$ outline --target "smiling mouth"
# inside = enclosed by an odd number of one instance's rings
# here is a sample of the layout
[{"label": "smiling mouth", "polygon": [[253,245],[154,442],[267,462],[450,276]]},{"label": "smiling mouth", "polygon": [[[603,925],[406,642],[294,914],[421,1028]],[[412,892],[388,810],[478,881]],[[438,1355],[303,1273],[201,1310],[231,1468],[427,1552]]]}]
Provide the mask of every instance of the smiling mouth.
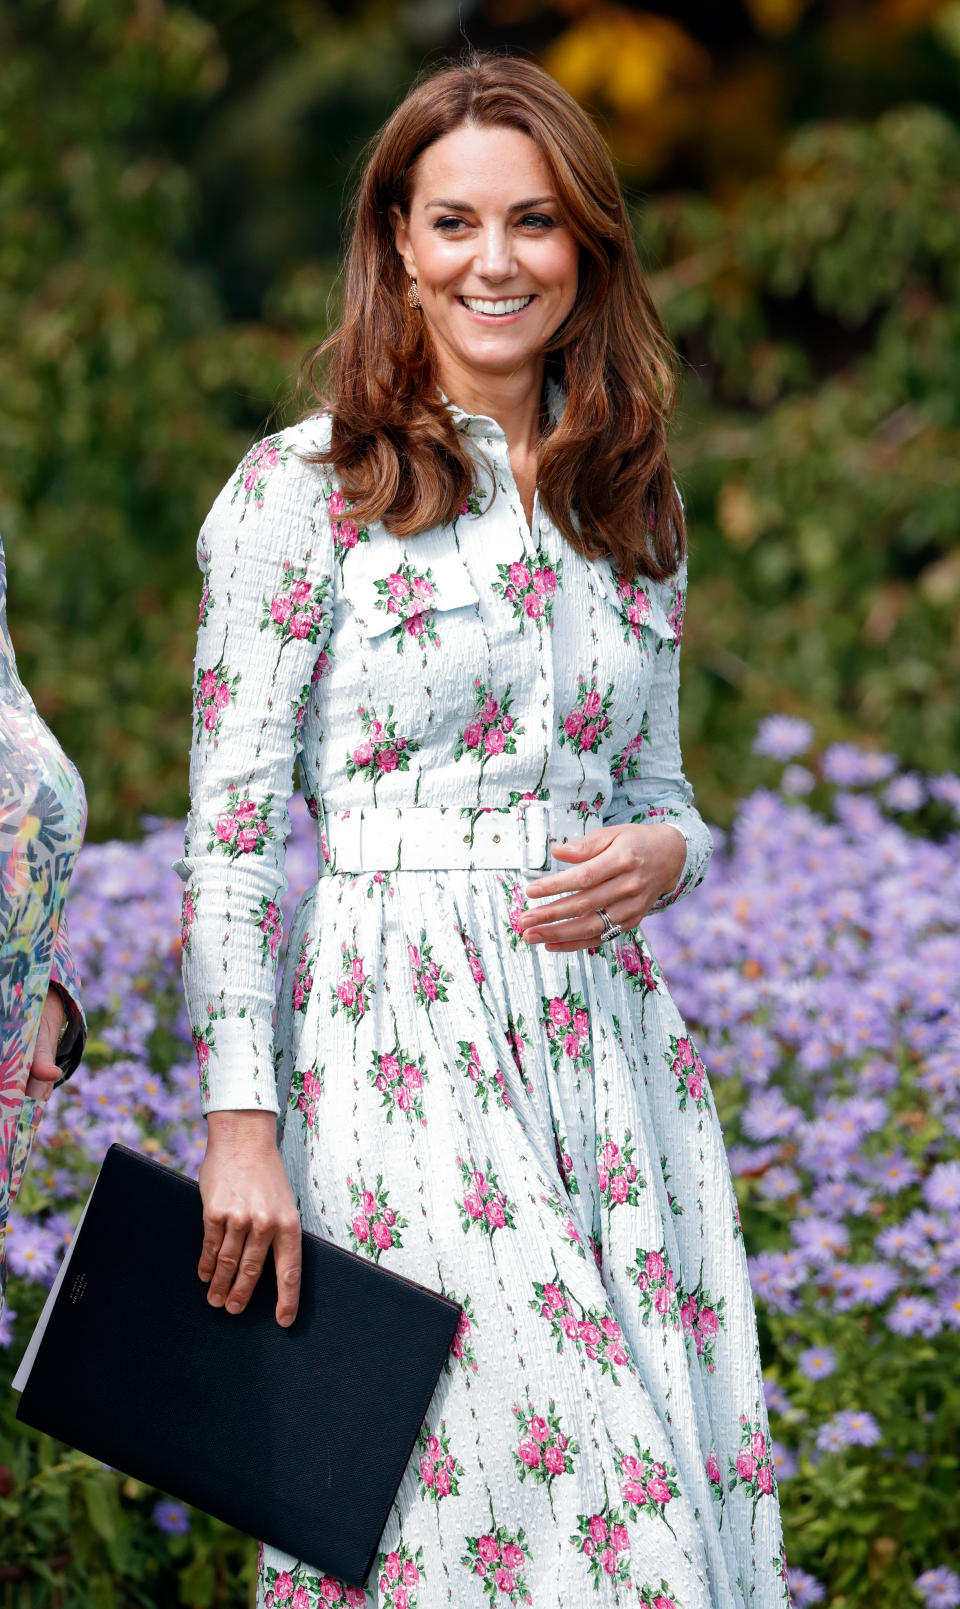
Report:
[{"label": "smiling mouth", "polygon": [[531,295],[498,300],[489,300],[463,296],[459,298],[463,305],[472,312],[488,316],[501,317],[520,312],[535,298]]}]

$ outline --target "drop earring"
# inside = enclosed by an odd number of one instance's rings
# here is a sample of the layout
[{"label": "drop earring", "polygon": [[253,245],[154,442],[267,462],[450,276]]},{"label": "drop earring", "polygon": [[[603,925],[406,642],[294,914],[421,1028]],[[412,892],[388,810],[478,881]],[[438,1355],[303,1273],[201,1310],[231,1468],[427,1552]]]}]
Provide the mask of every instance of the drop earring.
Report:
[{"label": "drop earring", "polygon": [[407,299],[411,308],[416,309],[420,309],[422,304],[416,279],[411,279],[407,288]]}]

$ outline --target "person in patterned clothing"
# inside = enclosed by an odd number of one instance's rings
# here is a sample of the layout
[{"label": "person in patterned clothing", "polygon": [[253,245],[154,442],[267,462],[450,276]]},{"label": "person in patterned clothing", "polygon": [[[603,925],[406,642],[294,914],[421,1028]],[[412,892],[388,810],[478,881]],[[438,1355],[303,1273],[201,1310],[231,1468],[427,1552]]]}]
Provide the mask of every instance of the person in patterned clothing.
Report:
[{"label": "person in patterned clothing", "polygon": [[56,1083],[68,1077],[80,1063],[86,1039],[86,1021],[63,906],[86,825],[86,799],[81,777],[41,718],[19,677],[7,625],[5,555],[0,541],[0,1123],[0,1313],[4,1306],[6,1282],[5,1250],[10,1208],[18,1194],[44,1107]]},{"label": "person in patterned clothing", "polygon": [[[209,1134],[200,1176],[205,1232],[198,1272],[211,1303],[242,1312],[273,1247],[280,1324],[296,1316],[301,1226],[457,1299],[463,1319],[363,1587],[260,1545],[259,1609],[342,1604],[408,1609],[646,1605],[650,1609],[770,1609],[790,1602],[754,1312],[736,1197],[706,1069],[640,925],[645,916],[691,893],[705,875],[713,844],[681,765],[677,682],[688,570],[683,513],[666,450],[671,351],[645,286],[610,157],[590,120],[545,72],[525,60],[481,55],[436,72],[413,89],[381,131],[361,181],[347,254],[342,324],[306,362],[313,411],[252,448],[215,501],[197,541],[203,583],[195,674],[190,808],[182,860],[184,980]],[[293,914],[274,1020],[287,810],[295,761],[318,834],[318,877]]]}]

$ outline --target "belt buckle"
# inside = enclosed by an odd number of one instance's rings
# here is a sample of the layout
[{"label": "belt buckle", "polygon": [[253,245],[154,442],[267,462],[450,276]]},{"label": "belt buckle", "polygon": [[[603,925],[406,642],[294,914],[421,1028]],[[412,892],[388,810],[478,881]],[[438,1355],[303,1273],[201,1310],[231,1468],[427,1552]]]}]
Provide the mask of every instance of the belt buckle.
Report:
[{"label": "belt buckle", "polygon": [[[531,877],[542,872],[548,864],[550,838],[547,831],[549,820],[547,805],[541,800],[534,799],[519,800],[517,807],[520,820],[523,850],[523,872]],[[543,845],[539,861],[535,858],[540,846],[541,834]]]}]

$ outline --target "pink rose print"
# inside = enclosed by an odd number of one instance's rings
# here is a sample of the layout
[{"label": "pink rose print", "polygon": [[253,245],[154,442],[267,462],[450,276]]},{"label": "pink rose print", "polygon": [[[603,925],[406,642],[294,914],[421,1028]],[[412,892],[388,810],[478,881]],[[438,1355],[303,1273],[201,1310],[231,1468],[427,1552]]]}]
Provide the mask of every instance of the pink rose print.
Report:
[{"label": "pink rose print", "polygon": [[577,1519],[577,1531],[570,1536],[570,1542],[587,1564],[594,1588],[598,1589],[605,1576],[620,1584],[631,1586],[629,1540],[621,1511],[606,1499],[601,1510],[590,1514],[578,1514]]},{"label": "pink rose print", "polygon": [[583,674],[579,672],[577,702],[566,714],[559,717],[557,727],[558,745],[571,747],[580,762],[581,778],[586,777],[581,756],[586,752],[597,752],[602,742],[607,741],[612,733],[610,711],[613,702],[614,684],[610,683],[605,693],[601,695],[593,680],[588,684]]},{"label": "pink rose print", "polygon": [[216,747],[224,715],[231,701],[235,697],[241,678],[240,672],[231,673],[222,656],[217,665],[209,669],[198,668],[194,692],[195,730],[198,736],[205,733],[208,740]]},{"label": "pink rose print", "polygon": [[563,1075],[568,1071],[567,1063],[572,1063],[572,1070],[589,1072],[591,1045],[589,1017],[585,1002],[580,992],[572,990],[568,970],[566,986],[562,995],[541,997],[541,1022],[547,1038],[552,1064],[557,1073]]},{"label": "pink rose print", "polygon": [[644,1609],[684,1609],[665,1579],[661,1578],[659,1589],[647,1583],[639,1589],[639,1601]]},{"label": "pink rose print", "polygon": [[466,1550],[460,1562],[475,1578],[479,1577],[491,1609],[505,1609],[506,1605],[531,1604],[532,1600],[525,1576],[532,1562],[523,1527],[514,1532],[497,1522],[491,1502],[491,1531],[481,1536],[466,1536]]},{"label": "pink rose print", "polygon": [[[608,1308],[585,1307],[556,1273],[550,1283],[532,1282],[534,1294],[528,1305],[540,1314],[550,1331],[560,1353],[568,1343],[576,1351],[581,1351],[592,1361],[599,1362],[602,1373],[611,1375],[614,1384],[619,1384],[618,1369],[635,1375],[636,1366],[617,1321]],[[562,1306],[557,1306],[555,1292],[562,1298]]]},{"label": "pink rose print", "polygon": [[456,1067],[469,1083],[484,1112],[488,1110],[490,1101],[504,1109],[509,1109],[512,1105],[502,1070],[498,1068],[491,1074],[487,1073],[481,1061],[475,1042],[462,1040],[458,1044]]},{"label": "pink rose print", "polygon": [[278,904],[266,896],[262,896],[258,905],[250,909],[250,915],[261,933],[260,950],[260,958],[261,966],[276,962],[283,931],[283,921],[281,909]]},{"label": "pink rose print", "polygon": [[426,930],[421,927],[418,944],[407,941],[407,949],[411,972],[411,983],[414,997],[419,1005],[428,1013],[435,1001],[448,1002],[447,985],[452,982],[454,975],[433,958],[433,946],[427,940]]},{"label": "pink rose print", "polygon": [[217,849],[231,859],[250,853],[262,855],[265,843],[274,836],[269,824],[269,818],[273,795],[269,793],[259,805],[249,798],[249,788],[240,796],[238,785],[231,783],[228,787],[226,805],[215,821],[208,822],[209,839],[206,846],[208,854]]},{"label": "pink rose print", "polygon": [[699,1113],[710,1108],[710,1096],[705,1067],[690,1037],[670,1035],[669,1051],[664,1054],[677,1080],[678,1106],[681,1111],[686,1110],[688,1098],[692,1100]]},{"label": "pink rose print", "polygon": [[341,1609],[363,1609],[367,1602],[367,1596],[363,1589],[347,1585],[329,1575],[320,1576],[299,1564],[294,1574],[264,1566],[262,1548],[258,1552],[258,1578],[265,1604],[272,1609],[325,1609],[329,1606],[337,1606]]},{"label": "pink rose print", "polygon": [[632,638],[639,642],[650,652],[648,632],[651,615],[650,599],[642,580],[637,576],[630,581],[622,571],[616,574],[616,591],[619,605],[624,641],[628,641]]},{"label": "pink rose print", "polygon": [[330,518],[335,557],[342,583],[346,557],[358,545],[369,542],[369,530],[350,517],[350,505],[339,488],[335,488],[331,480],[327,480],[322,489]]},{"label": "pink rose print", "polygon": [[280,652],[292,641],[305,641],[315,645],[322,636],[328,636],[329,621],[325,605],[332,581],[328,575],[316,583],[307,582],[307,565],[296,566],[287,558],[283,563],[281,580],[272,597],[263,596],[260,631],[266,630],[279,640]]},{"label": "pink rose print", "polygon": [[629,935],[625,935],[611,945],[599,947],[598,953],[609,961],[611,976],[622,975],[629,984],[633,992],[643,995],[657,991],[661,984],[665,986],[662,972],[645,939],[636,929]]},{"label": "pink rose print", "polygon": [[[521,1482],[529,1477],[536,1484],[545,1486],[552,1513],[553,1511],[552,1484],[559,1475],[573,1472],[575,1456],[580,1452],[579,1444],[567,1438],[562,1429],[555,1402],[551,1399],[548,1404],[545,1416],[535,1414],[529,1405],[513,1404],[513,1413],[517,1422],[518,1446],[513,1452],[513,1459]],[[504,1562],[510,1566],[511,1561],[503,1552]]]},{"label": "pink rose print", "polygon": [[558,1131],[554,1136],[558,1168],[569,1196],[580,1195],[579,1184],[576,1177],[573,1161],[569,1151],[566,1136]]},{"label": "pink rose print", "polygon": [[640,1176],[633,1160],[635,1152],[631,1131],[627,1130],[619,1142],[614,1141],[608,1130],[604,1130],[597,1136],[596,1147],[598,1178],[601,1202],[610,1214],[620,1205],[638,1206],[640,1198],[639,1192],[646,1187],[646,1181]]},{"label": "pink rose print", "polygon": [[639,1295],[639,1305],[642,1321],[646,1326],[654,1312],[662,1320],[669,1322],[675,1331],[681,1328],[681,1318],[678,1303],[681,1296],[664,1245],[658,1250],[645,1251],[637,1247],[636,1262],[628,1266],[627,1275],[636,1285]]},{"label": "pink rose print", "polygon": [[245,457],[240,465],[233,485],[231,501],[235,503],[242,489],[244,505],[243,519],[251,502],[256,510],[262,510],[267,483],[272,474],[288,461],[292,449],[283,443],[282,435],[275,435],[258,442]]},{"label": "pink rose print", "polygon": [[533,563],[516,562],[508,564],[498,563],[497,570],[499,579],[491,583],[491,590],[510,604],[519,635],[523,634],[527,621],[532,621],[541,629],[545,626],[552,630],[554,598],[562,585],[562,557],[552,562],[539,542]]},{"label": "pink rose print", "polygon": [[359,774],[371,784],[372,799],[375,804],[377,782],[382,775],[396,771],[407,772],[409,768],[409,755],[421,748],[420,741],[397,735],[392,703],[388,708],[385,720],[382,724],[372,712],[361,705],[357,707],[363,735],[346,757],[345,763],[346,773],[351,780]]},{"label": "pink rose print", "polygon": [[446,1431],[445,1422],[441,1419],[435,1433],[431,1432],[428,1423],[423,1425],[417,1439],[415,1460],[418,1465],[418,1488],[421,1499],[435,1502],[438,1507],[445,1497],[459,1495],[459,1480],[464,1474],[463,1466],[450,1449],[449,1436]]},{"label": "pink rose print", "polygon": [[391,1124],[395,1110],[401,1111],[411,1124],[416,1121],[425,1126],[427,1121],[424,1113],[422,1095],[423,1087],[428,1078],[424,1052],[417,1057],[400,1046],[396,1036],[391,1051],[375,1051],[367,1072],[368,1082],[381,1093],[381,1107],[386,1110],[386,1121]]},{"label": "pink rose print", "polygon": [[461,1171],[464,1193],[458,1204],[462,1227],[466,1234],[474,1225],[491,1238],[496,1230],[506,1227],[515,1229],[514,1206],[499,1187],[498,1178],[488,1159],[483,1173],[473,1163],[458,1156],[457,1163]]},{"label": "pink rose print", "polygon": [[613,756],[610,769],[611,779],[616,786],[622,786],[629,781],[638,779],[641,774],[641,761],[644,748],[650,743],[649,720],[648,715],[644,711],[638,730],[629,740],[625,747]]},{"label": "pink rose print", "polygon": [[331,1004],[330,1009],[331,1017],[342,1011],[347,1019],[353,1022],[355,1042],[357,1027],[369,1008],[371,996],[376,990],[376,983],[366,975],[365,963],[356,946],[350,947],[345,940],[341,940],[341,970],[336,983],[330,985]]},{"label": "pink rose print", "polygon": [[389,1553],[379,1552],[376,1569],[382,1609],[416,1609],[422,1602],[420,1594],[425,1578],[422,1547],[418,1546],[415,1552],[402,1542],[397,1549]]},{"label": "pink rose print", "polygon": [[192,1028],[192,1037],[198,1063],[199,1083],[202,1098],[207,1101],[210,1097],[209,1078],[209,1066],[210,1052],[215,1049],[215,1031],[212,1019],[202,1030]]},{"label": "pink rose print", "polygon": [[292,998],[295,1011],[305,1014],[312,989],[313,983],[309,952],[312,941],[310,934],[304,934],[301,942],[292,985]]},{"label": "pink rose print", "polygon": [[633,1437],[635,1452],[624,1452],[619,1446],[614,1451],[625,1512],[635,1521],[642,1514],[654,1519],[661,1519],[673,1536],[677,1535],[668,1517],[668,1507],[680,1494],[677,1468],[667,1462],[657,1460],[649,1447],[642,1447],[638,1437]]},{"label": "pink rose print", "polygon": [[181,948],[183,955],[189,956],[190,952],[192,930],[196,919],[197,897],[191,891],[189,887],[184,887],[181,903]]},{"label": "pink rose print", "polygon": [[317,1103],[323,1092],[324,1067],[315,1064],[307,1069],[294,1068],[292,1073],[288,1101],[288,1108],[297,1112],[303,1128],[304,1134],[307,1139],[318,1131],[318,1108]]},{"label": "pink rose print", "polygon": [[411,639],[441,647],[441,638],[436,628],[435,585],[431,570],[420,571],[408,561],[402,561],[397,570],[383,578],[376,579],[374,583],[378,596],[375,602],[375,609],[396,617],[397,622],[390,634],[390,639],[395,642],[398,653],[402,653],[407,641]]},{"label": "pink rose print", "polygon": [[480,678],[475,678],[475,710],[473,718],[458,734],[453,760],[458,761],[465,757],[479,762],[481,779],[488,759],[503,754],[514,755],[516,751],[515,737],[526,730],[509,712],[512,701],[509,684],[497,700]]},{"label": "pink rose print", "polygon": [[728,1488],[732,1490],[739,1486],[752,1498],[751,1525],[755,1519],[757,1507],[763,1495],[774,1495],[777,1489],[775,1470],[769,1444],[765,1415],[751,1421],[742,1412],[740,1418],[741,1432],[739,1449],[734,1457],[728,1456]]},{"label": "pink rose print", "polygon": [[383,1253],[393,1247],[403,1247],[400,1231],[408,1226],[408,1219],[394,1212],[389,1203],[388,1193],[383,1186],[382,1174],[378,1174],[373,1191],[368,1190],[362,1178],[357,1182],[348,1176],[347,1183],[353,1216],[348,1225],[348,1234],[354,1250],[362,1253],[378,1264]]},{"label": "pink rose print", "polygon": [[681,641],[685,611],[685,592],[676,576],[670,582],[670,603],[666,611],[666,620],[675,634],[673,639],[667,641],[666,645],[671,651],[675,651]]},{"label": "pink rose print", "polygon": [[471,1298],[466,1294],[462,1297],[457,1297],[454,1292],[444,1289],[441,1281],[441,1292],[459,1304],[462,1310],[457,1330],[450,1347],[450,1354],[445,1364],[446,1373],[453,1373],[451,1359],[455,1361],[463,1372],[478,1373],[478,1366],[473,1348],[473,1339],[476,1326],[476,1318]]},{"label": "pink rose print", "polygon": [[725,1297],[713,1298],[703,1285],[702,1262],[700,1280],[695,1289],[685,1294],[678,1287],[679,1311],[686,1342],[694,1341],[697,1355],[710,1374],[715,1371],[715,1353],[720,1330],[726,1327],[724,1313]]}]

